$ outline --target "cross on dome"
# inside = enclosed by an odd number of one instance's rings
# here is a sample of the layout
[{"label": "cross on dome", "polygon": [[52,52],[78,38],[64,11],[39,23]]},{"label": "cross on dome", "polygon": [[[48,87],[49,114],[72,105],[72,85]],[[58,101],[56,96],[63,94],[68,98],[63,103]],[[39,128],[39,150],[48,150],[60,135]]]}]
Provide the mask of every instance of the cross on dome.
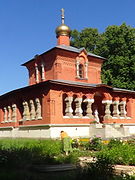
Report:
[{"label": "cross on dome", "polygon": [[60,36],[66,36],[70,37],[71,30],[70,29],[67,25],[63,24],[66,22],[64,22],[65,18],[64,13],[64,8],[62,8],[61,11],[61,22],[62,24],[55,29],[57,30],[55,30],[57,38]]},{"label": "cross on dome", "polygon": [[62,24],[64,24],[64,18],[65,20],[64,13],[64,8],[62,8],[61,11],[61,16]]}]

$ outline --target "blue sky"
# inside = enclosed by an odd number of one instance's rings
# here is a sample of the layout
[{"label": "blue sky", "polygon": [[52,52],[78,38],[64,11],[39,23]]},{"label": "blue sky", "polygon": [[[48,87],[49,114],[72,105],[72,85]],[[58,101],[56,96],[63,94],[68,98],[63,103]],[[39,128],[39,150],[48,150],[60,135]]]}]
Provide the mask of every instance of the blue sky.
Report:
[{"label": "blue sky", "polygon": [[21,66],[20,65],[34,57],[36,54],[40,54],[51,48],[55,46],[56,44],[55,28],[61,23],[61,13],[60,9],[63,8],[65,9],[65,23],[73,29],[81,30],[87,27],[97,28],[101,32],[105,31],[106,27],[110,25],[120,25],[124,22],[128,25],[135,27],[135,0],[72,0],[66,0],[68,1],[60,0],[0,0],[0,85],[0,95],[12,90],[29,85],[28,84],[28,73],[26,68]]}]

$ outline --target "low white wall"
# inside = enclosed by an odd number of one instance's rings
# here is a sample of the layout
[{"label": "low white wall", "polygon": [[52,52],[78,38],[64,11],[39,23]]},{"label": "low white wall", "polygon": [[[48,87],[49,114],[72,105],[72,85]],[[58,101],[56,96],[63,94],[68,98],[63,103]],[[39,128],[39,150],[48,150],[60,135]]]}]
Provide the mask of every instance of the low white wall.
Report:
[{"label": "low white wall", "polygon": [[67,132],[69,136],[73,138],[82,137],[87,137],[91,136],[89,134],[89,124],[87,127],[79,126],[80,127],[76,126],[61,127],[51,127],[50,130],[52,139],[53,138],[60,138],[60,132],[63,131]]},{"label": "low white wall", "polygon": [[135,135],[135,124],[106,124],[105,123],[104,128],[102,124],[91,124],[90,127],[90,136],[99,136],[103,138],[115,138],[126,137],[130,136]]},{"label": "low white wall", "polygon": [[[60,137],[60,133],[62,130],[67,132],[70,137],[74,138],[87,137],[87,138],[92,137],[95,135],[100,136],[103,138],[116,137],[122,137],[127,136],[128,133],[131,135],[135,135],[135,124],[123,124],[123,128],[117,128],[115,129],[108,124],[104,129],[102,126],[102,124],[94,125],[88,125],[90,124],[84,125],[85,124],[79,125],[60,125],[56,124],[54,125],[50,125],[26,126],[22,126],[18,128],[11,127],[1,128],[0,126],[0,136],[1,138],[5,137],[16,138],[46,138],[46,139],[50,138],[55,139],[59,139]],[[119,126],[121,125],[119,124],[118,124]],[[128,132],[126,132],[127,131],[128,129]],[[125,130],[126,127],[126,131]]]},{"label": "low white wall", "polygon": [[129,133],[132,135],[135,135],[135,124],[130,124],[132,125],[125,124],[124,126],[128,128],[129,129]]},{"label": "low white wall", "polygon": [[89,125],[68,125],[68,127],[64,125],[47,125],[49,126],[40,125],[36,126],[37,125],[33,126],[22,126],[18,128],[12,128],[14,127],[6,128],[0,128],[0,137],[4,137],[19,138],[46,138],[59,139],[60,137],[60,133],[62,130],[67,132],[69,136],[74,138],[79,137],[89,137]]},{"label": "low white wall", "polygon": [[0,129],[0,137],[12,137],[12,131],[14,130],[10,129]]}]

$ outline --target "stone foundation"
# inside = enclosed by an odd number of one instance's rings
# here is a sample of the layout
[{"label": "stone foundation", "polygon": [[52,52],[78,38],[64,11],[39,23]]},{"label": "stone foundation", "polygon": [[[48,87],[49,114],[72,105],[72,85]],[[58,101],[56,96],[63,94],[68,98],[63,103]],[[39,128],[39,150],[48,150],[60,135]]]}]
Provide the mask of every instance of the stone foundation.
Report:
[{"label": "stone foundation", "polygon": [[114,123],[116,124],[91,124],[90,127],[90,135],[91,137],[96,136],[98,136],[102,138],[119,138],[126,137],[130,136],[135,135],[135,124],[118,124]]},{"label": "stone foundation", "polygon": [[73,125],[75,124],[69,125],[60,125],[56,124],[58,125],[44,125],[22,126],[18,127],[20,128],[15,128],[11,126],[9,127],[0,127],[0,136],[1,138],[5,137],[9,138],[43,138],[47,139],[50,138],[55,139],[59,139],[60,137],[60,133],[62,130],[67,132],[69,136],[74,138],[81,137],[89,137],[89,124],[84,125],[78,124],[80,125]]},{"label": "stone foundation", "polygon": [[43,138],[47,139],[50,138],[55,139],[59,139],[60,137],[60,133],[62,130],[67,132],[70,137],[75,138],[84,138],[84,137],[88,138],[96,136],[99,136],[103,138],[115,138],[126,137],[130,136],[135,135],[135,124],[90,124],[92,125],[86,124],[74,124],[64,125],[60,124],[50,125],[44,125],[40,124],[42,125],[33,125],[21,126],[17,128],[15,128],[11,126],[4,128],[6,127],[0,127],[0,137],[3,138],[7,137],[8,138]]}]

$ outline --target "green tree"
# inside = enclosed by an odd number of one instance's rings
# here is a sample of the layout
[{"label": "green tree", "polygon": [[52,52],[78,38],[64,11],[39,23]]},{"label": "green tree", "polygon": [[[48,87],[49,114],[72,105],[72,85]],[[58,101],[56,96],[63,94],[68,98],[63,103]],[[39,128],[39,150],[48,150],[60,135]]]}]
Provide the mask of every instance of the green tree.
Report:
[{"label": "green tree", "polygon": [[99,34],[97,29],[87,28],[79,32],[76,30],[72,31],[72,45],[79,48],[81,47],[85,47],[87,51],[97,54],[106,58],[106,59],[103,64],[102,69],[102,82],[106,84],[110,85],[114,87],[124,88],[128,89],[135,90],[135,28],[128,26],[124,23],[122,25],[118,26],[114,25],[112,26],[108,26],[105,31],[106,32],[100,33]]},{"label": "green tree", "polygon": [[87,51],[92,52],[95,50],[98,43],[101,35],[99,34],[97,29],[90,28],[86,28],[80,32],[76,31],[78,30],[73,30],[71,34],[71,45],[75,47],[82,48],[80,47],[85,47]]}]

